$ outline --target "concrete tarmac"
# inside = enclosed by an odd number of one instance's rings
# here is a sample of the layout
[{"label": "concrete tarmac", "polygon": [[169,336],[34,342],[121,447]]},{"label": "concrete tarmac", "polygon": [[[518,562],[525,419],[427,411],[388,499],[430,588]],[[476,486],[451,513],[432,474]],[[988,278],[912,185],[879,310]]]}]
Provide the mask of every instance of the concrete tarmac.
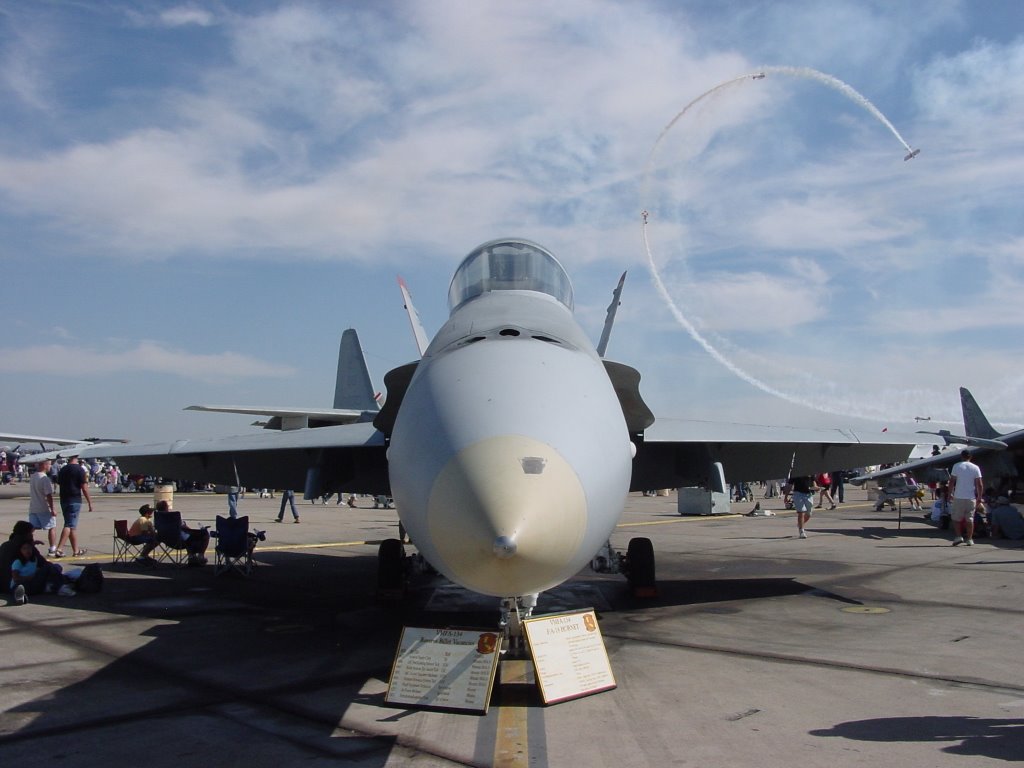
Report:
[{"label": "concrete tarmac", "polygon": [[[630,496],[613,543],[624,550],[631,536],[651,537],[658,560],[659,596],[643,601],[631,598],[621,577],[586,573],[542,600],[539,612],[595,606],[617,683],[612,691],[545,707],[534,688],[497,685],[487,716],[386,707],[387,679],[402,626],[479,626],[497,621],[492,603],[452,589],[437,579],[417,582],[405,602],[386,604],[374,598],[377,542],[395,535],[394,511],[299,502],[301,524],[274,522],[280,500],[244,498],[239,509],[269,535],[257,550],[258,569],[252,577],[214,576],[212,568],[110,564],[112,520],[133,518],[144,496],[94,494],[95,512],[83,514],[80,531],[87,555],[64,563],[101,562],[107,578],[102,594],[36,597],[26,606],[0,605],[0,751],[6,764],[53,763],[96,766],[142,763],[154,767],[196,764],[266,766],[343,762],[355,766],[449,765],[654,766],[982,766],[1024,761],[1024,663],[1022,659],[1024,555],[1020,543],[979,539],[973,547],[951,547],[948,536],[905,509],[901,531],[895,513],[876,513],[857,489],[838,510],[815,512],[806,541],[797,539],[795,521],[774,499],[761,504],[779,511],[771,517],[680,518],[672,497]],[[177,493],[174,505],[188,518],[208,522],[227,509],[225,496]],[[27,499],[0,498],[0,532],[26,516]]]}]

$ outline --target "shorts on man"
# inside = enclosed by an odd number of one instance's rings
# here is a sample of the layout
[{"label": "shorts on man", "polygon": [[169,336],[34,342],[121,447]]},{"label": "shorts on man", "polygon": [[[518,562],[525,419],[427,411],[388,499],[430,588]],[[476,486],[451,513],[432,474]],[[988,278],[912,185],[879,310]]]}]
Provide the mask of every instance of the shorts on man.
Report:
[{"label": "shorts on man", "polygon": [[954,523],[964,521],[972,521],[976,505],[974,499],[969,499],[953,498],[950,504],[950,509],[951,519]]},{"label": "shorts on man", "polygon": [[799,513],[812,514],[813,506],[813,493],[807,494],[797,491],[793,491],[792,495],[794,510]]},{"label": "shorts on man", "polygon": [[56,527],[56,518],[48,512],[42,514],[33,512],[29,514],[29,520],[34,528],[38,530],[49,530]]},{"label": "shorts on man", "polygon": [[61,506],[64,522],[64,527],[72,529],[76,529],[82,504],[79,500],[78,502],[71,501],[65,502],[62,498]]}]

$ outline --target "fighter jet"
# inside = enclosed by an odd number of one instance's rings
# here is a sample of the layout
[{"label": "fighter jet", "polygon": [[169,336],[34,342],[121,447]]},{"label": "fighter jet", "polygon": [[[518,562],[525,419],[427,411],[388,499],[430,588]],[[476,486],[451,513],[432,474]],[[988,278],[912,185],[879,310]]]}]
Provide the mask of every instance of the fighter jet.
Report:
[{"label": "fighter jet", "polygon": [[764,79],[765,77],[765,73],[761,72],[753,75],[751,77],[756,80]]},{"label": "fighter jet", "polygon": [[[946,430],[917,432],[942,437],[946,445],[967,445],[973,461],[981,468],[985,484],[1000,490],[1008,489],[1024,472],[1024,429],[1001,434],[994,429],[973,396],[967,388],[961,387],[960,392],[964,424],[964,435],[958,435]],[[960,460],[960,451],[947,451],[925,458],[855,478],[850,481],[858,485],[871,480],[879,480],[894,474],[911,471],[919,482],[942,482],[948,479],[948,470]]]},{"label": "fighter jet", "polygon": [[[100,450],[128,471],[197,481],[302,489],[308,499],[333,491],[391,495],[416,551],[436,570],[467,589],[503,599],[506,613],[528,613],[538,594],[570,578],[608,546],[629,490],[697,486],[724,490],[717,461],[734,482],[817,472],[906,459],[913,444],[893,439],[862,441],[853,432],[656,420],[639,393],[640,372],[624,364],[604,360],[573,317],[574,293],[566,271],[548,250],[526,239],[499,239],[482,244],[467,255],[452,277],[448,297],[450,316],[417,359],[386,374],[387,399],[374,421],[213,439]],[[617,561],[635,588],[654,588],[653,550],[649,539],[634,539]],[[404,546],[396,539],[381,544],[381,572],[393,575],[401,568]],[[419,322],[406,289],[402,297],[415,329]],[[609,307],[608,326],[619,299],[620,281]]]},{"label": "fighter jet", "polygon": [[919,155],[921,150],[919,149],[914,149],[910,150],[906,156],[904,157],[904,161],[908,161]]}]

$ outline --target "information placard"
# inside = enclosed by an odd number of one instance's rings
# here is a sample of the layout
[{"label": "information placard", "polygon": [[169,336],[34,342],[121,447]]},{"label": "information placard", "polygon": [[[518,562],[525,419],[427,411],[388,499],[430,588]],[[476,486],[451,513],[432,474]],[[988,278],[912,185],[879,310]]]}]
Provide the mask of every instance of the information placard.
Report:
[{"label": "information placard", "polygon": [[452,710],[464,710],[487,714],[500,651],[501,635],[495,631],[476,629],[447,629],[404,627],[390,677],[386,700],[388,704]]},{"label": "information placard", "polygon": [[594,609],[534,617],[523,621],[543,699],[547,705],[615,688],[616,685]]}]

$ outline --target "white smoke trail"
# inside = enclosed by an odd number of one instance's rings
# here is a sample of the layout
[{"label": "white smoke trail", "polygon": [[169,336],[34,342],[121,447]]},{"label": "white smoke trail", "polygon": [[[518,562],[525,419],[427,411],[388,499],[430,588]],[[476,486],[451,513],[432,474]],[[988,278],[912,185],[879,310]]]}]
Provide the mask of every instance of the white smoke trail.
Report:
[{"label": "white smoke trail", "polygon": [[815,80],[839,92],[866,110],[887,127],[908,152],[912,151],[910,146],[883,113],[869,100],[851,86],[835,77],[811,68],[804,67],[770,66],[763,69],[763,73],[781,74]]},{"label": "white smoke trail", "polygon": [[[737,377],[764,392],[791,403],[827,414],[869,419],[885,419],[893,416],[874,408],[865,408],[848,399],[841,406],[833,391],[828,398],[810,398],[783,391],[759,379],[725,356],[706,338],[702,335],[673,299],[660,274],[651,250],[648,235],[648,216],[645,210],[643,217],[642,235],[650,272],[659,293],[678,323],[707,353]],[[757,71],[725,81],[696,97],[674,116],[659,134],[650,152],[645,170],[641,194],[643,199],[647,198],[648,187],[655,158],[662,142],[676,124],[702,101],[728,88],[772,74],[778,74],[815,80],[839,92],[872,115],[888,128],[908,152],[912,149],[888,119],[870,101],[851,86],[831,75],[807,67],[769,66]],[[909,421],[911,417],[904,416],[900,419]]]}]

